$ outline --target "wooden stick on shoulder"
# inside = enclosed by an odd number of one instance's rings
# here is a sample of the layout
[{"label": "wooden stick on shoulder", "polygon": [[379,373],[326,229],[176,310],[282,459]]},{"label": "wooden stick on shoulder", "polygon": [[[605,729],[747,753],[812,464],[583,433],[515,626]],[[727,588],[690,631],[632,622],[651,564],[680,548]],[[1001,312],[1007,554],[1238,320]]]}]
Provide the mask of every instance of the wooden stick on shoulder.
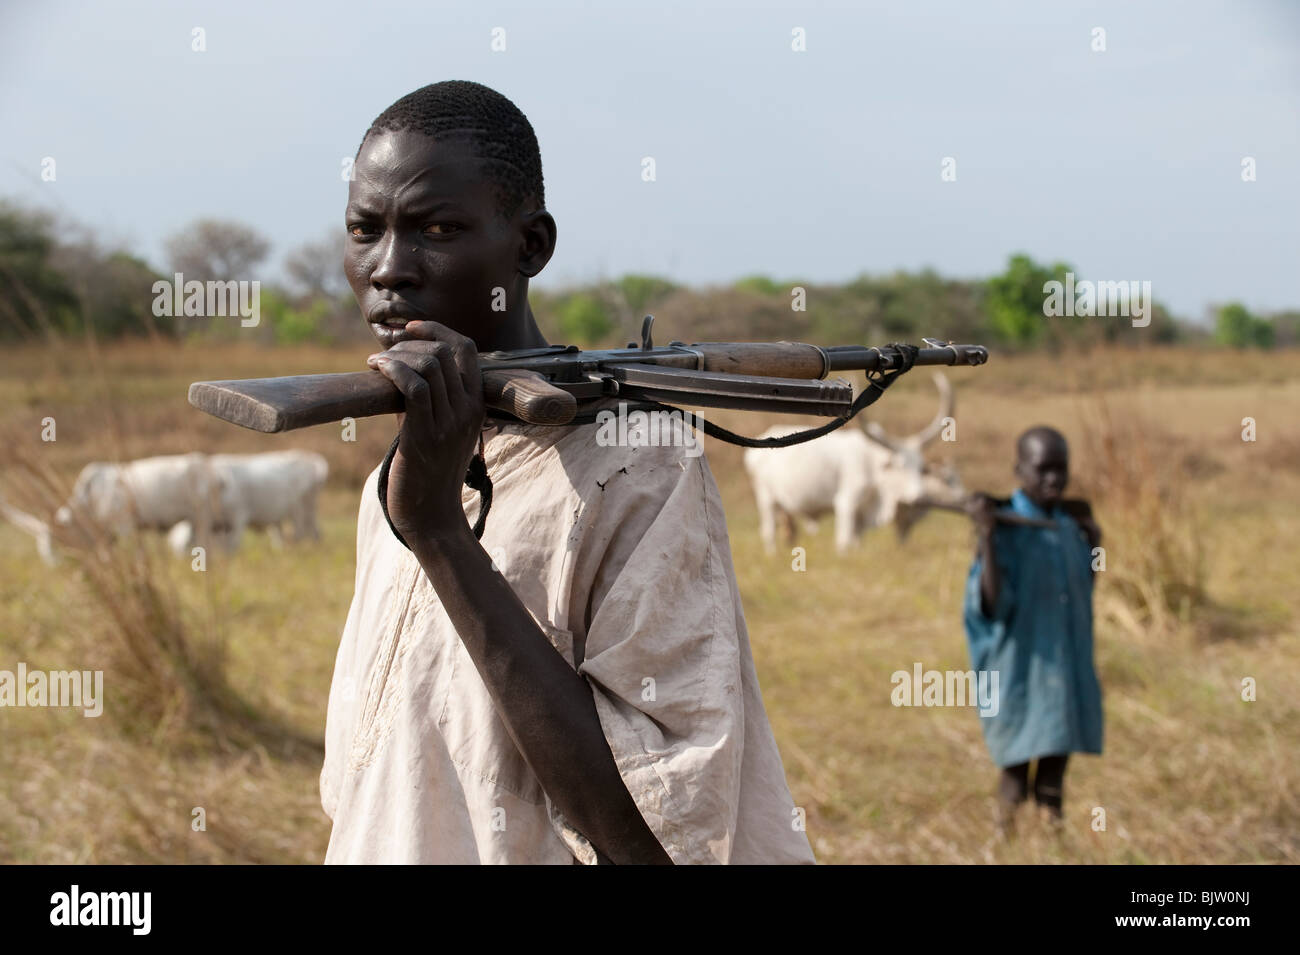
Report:
[{"label": "wooden stick on shoulder", "polygon": [[[1004,511],[999,511],[994,514],[995,521],[1002,524],[1046,528],[1054,528],[1056,524],[1049,520],[1030,517]],[[926,506],[938,509],[971,516],[966,505],[944,502],[926,502]]]}]

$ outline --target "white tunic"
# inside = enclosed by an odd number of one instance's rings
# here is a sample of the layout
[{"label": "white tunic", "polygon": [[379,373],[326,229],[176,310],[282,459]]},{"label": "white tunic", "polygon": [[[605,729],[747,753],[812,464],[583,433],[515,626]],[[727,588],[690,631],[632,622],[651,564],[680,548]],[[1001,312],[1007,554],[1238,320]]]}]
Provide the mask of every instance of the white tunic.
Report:
[{"label": "white tunic", "polygon": [[[495,492],[481,543],[555,648],[590,684],[604,732],[623,779],[650,829],[675,863],[810,863],[815,861],[793,804],[756,678],[719,495],[706,459],[680,446],[633,446],[600,447],[595,425],[557,428],[490,424],[485,432],[485,459]],[[333,822],[326,863],[593,863],[593,848],[556,811],[509,736],[477,671],[416,558],[392,535],[376,499],[377,468],[365,484],[359,512],[355,593],[343,633],[330,692],[321,803]],[[477,492],[464,489],[467,514],[477,514]]]}]

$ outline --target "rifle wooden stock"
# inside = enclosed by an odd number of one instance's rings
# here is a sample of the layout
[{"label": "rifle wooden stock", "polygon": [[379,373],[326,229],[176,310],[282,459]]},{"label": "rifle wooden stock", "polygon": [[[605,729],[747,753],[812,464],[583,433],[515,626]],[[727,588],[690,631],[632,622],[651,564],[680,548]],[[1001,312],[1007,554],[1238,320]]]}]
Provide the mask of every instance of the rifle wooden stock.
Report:
[{"label": "rifle wooden stock", "polygon": [[[286,431],[340,420],[401,412],[404,407],[403,394],[379,371],[356,372],[192,383],[187,396],[191,405],[218,418],[265,433]],[[541,375],[504,368],[483,373],[485,403],[491,407],[536,424],[564,424],[572,420],[577,409],[574,396],[549,384]]]}]

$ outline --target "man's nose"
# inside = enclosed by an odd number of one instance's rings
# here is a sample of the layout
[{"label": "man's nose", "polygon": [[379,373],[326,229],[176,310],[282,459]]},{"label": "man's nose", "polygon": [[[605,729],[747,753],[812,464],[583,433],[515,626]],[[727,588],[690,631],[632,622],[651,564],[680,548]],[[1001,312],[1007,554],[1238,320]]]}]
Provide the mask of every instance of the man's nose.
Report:
[{"label": "man's nose", "polygon": [[377,289],[396,290],[418,284],[419,274],[417,258],[418,254],[418,247],[412,245],[411,239],[403,240],[390,230],[381,240],[378,262],[370,277],[371,286]]}]

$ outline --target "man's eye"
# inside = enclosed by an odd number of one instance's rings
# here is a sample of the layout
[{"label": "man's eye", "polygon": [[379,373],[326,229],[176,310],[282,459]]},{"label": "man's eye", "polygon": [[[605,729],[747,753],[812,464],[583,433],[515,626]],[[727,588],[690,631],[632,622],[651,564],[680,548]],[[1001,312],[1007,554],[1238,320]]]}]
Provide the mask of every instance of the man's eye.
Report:
[{"label": "man's eye", "polygon": [[451,234],[460,230],[460,226],[450,223],[433,223],[425,227],[425,232],[431,232],[435,234]]},{"label": "man's eye", "polygon": [[356,224],[349,226],[348,231],[350,235],[360,237],[372,234],[374,230],[371,226],[363,224]]}]

